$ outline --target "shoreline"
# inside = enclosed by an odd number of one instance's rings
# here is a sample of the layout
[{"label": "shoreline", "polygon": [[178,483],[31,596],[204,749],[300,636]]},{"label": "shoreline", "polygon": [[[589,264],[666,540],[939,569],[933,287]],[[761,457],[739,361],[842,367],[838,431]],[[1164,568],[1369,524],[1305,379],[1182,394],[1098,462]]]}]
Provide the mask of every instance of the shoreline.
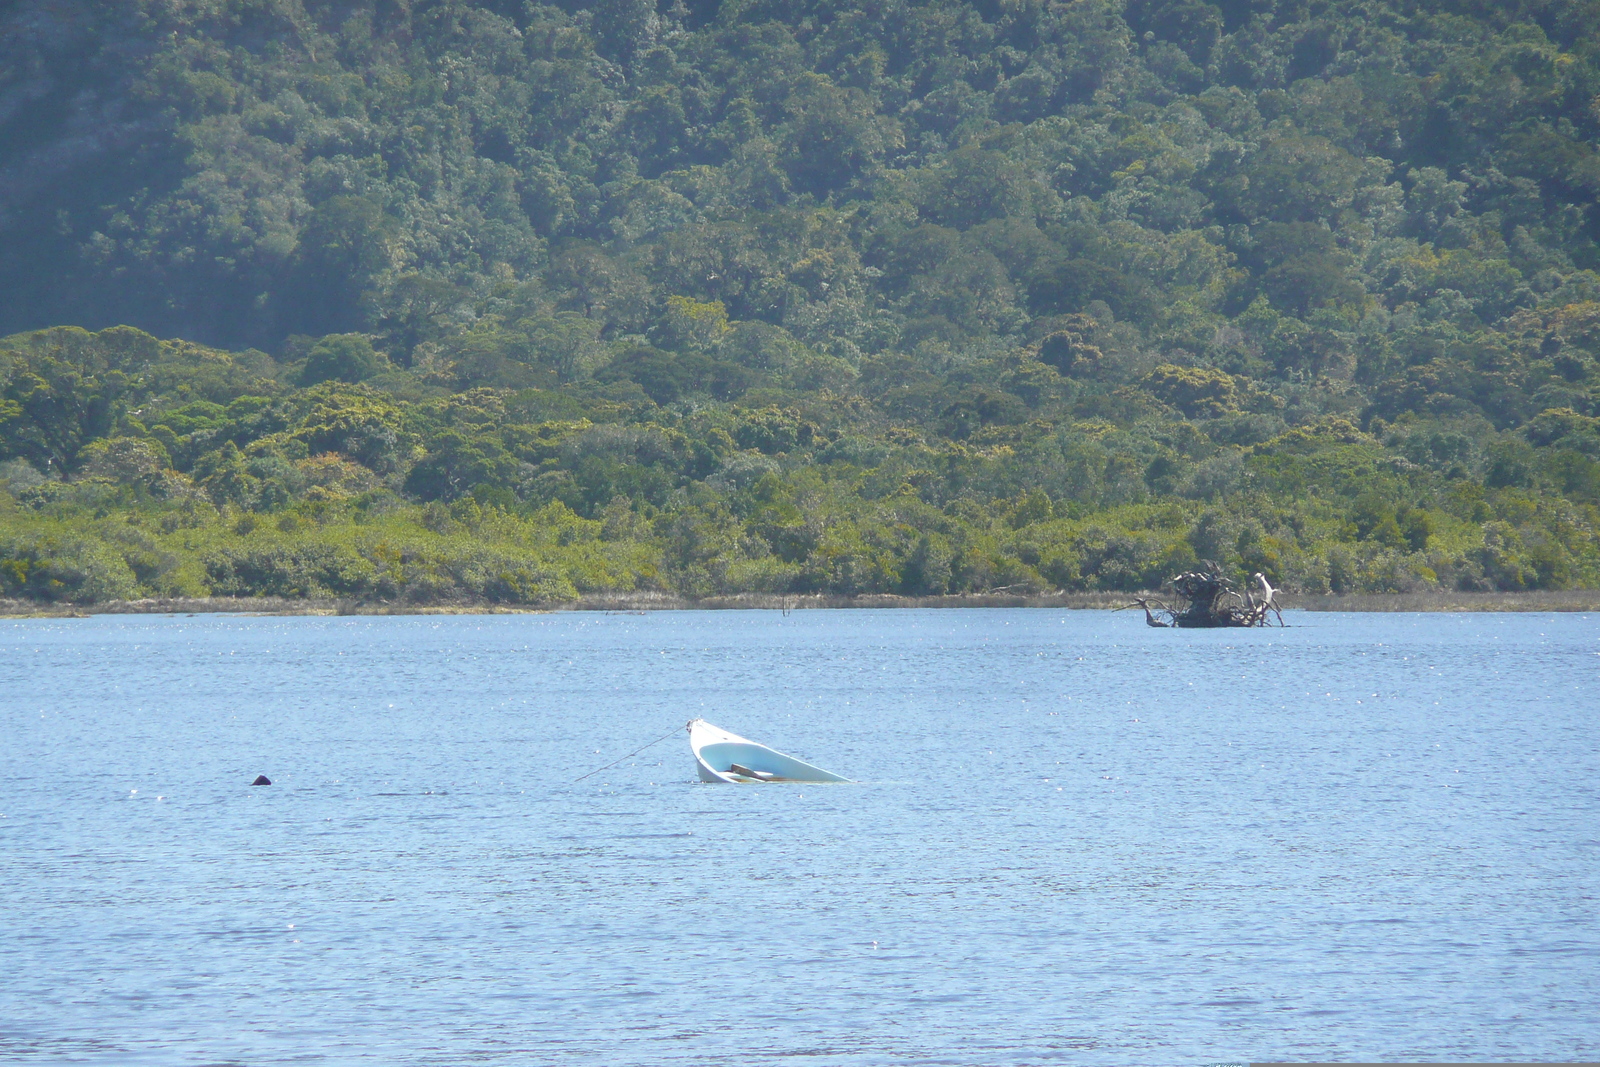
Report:
[{"label": "shoreline", "polygon": [[[992,593],[915,597],[887,594],[851,596],[832,594],[785,595],[752,593],[696,598],[653,592],[591,594],[560,603],[520,605],[467,601],[423,604],[324,598],[159,598],[89,604],[40,604],[16,600],[0,600],[0,618],[75,618],[119,614],[230,614],[286,616],[514,614],[590,611],[638,613],[673,610],[764,610],[942,608],[1039,608],[1063,610],[1112,610],[1128,608],[1133,595],[1159,598],[1159,593],[1065,592],[1031,595]],[[1518,612],[1600,612],[1600,589],[1485,593],[1425,592],[1404,594],[1286,595],[1284,610],[1403,613]]]}]

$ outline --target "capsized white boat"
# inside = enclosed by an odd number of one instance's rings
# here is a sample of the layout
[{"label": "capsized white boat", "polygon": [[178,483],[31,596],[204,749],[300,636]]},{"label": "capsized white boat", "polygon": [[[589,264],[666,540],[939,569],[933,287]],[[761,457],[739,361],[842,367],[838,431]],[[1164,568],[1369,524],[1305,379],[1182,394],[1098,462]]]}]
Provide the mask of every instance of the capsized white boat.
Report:
[{"label": "capsized white boat", "polygon": [[686,724],[701,781],[733,783],[754,782],[849,782],[847,779],[717,727],[700,718]]}]

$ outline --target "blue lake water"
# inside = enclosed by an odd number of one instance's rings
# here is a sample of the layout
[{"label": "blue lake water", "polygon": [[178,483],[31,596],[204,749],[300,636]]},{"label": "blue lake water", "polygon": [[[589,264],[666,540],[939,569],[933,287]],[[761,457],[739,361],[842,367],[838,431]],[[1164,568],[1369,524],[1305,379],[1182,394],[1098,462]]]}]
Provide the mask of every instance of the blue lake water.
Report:
[{"label": "blue lake water", "polygon": [[[1251,632],[1150,630],[1136,614],[1026,610],[856,611],[365,618],[121,617],[0,623],[0,1061],[90,1064],[1189,1064],[1257,1060],[1570,1060],[1600,1057],[1600,620],[1591,615],[1289,615],[1291,629]],[[682,732],[581,783],[572,779],[700,716],[860,781],[849,785],[701,785]]]}]

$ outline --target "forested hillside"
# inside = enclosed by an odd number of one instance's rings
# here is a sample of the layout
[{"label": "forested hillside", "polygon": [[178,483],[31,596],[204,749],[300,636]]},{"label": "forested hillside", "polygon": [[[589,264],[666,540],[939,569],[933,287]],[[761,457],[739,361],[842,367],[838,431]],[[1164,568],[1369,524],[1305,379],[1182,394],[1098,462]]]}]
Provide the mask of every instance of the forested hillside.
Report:
[{"label": "forested hillside", "polygon": [[1600,587],[1600,1],[1295,3],[1270,0],[869,0],[865,3],[619,0],[561,7],[510,0],[19,0],[0,15],[0,591],[0,596],[51,602],[215,593],[540,604],[601,590],[947,593],[1150,588],[1201,558],[1305,592]]}]

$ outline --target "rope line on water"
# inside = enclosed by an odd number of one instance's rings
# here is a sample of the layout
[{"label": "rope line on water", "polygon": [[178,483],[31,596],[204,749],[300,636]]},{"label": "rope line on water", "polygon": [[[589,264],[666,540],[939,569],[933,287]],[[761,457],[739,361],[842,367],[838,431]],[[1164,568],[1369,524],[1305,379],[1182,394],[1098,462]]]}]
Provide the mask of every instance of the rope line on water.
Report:
[{"label": "rope line on water", "polygon": [[636,750],[610,763],[596,769],[574,780],[572,785],[601,772],[637,755],[650,747],[663,741],[677,733],[678,728],[674,728],[666,734],[650,742]]}]

